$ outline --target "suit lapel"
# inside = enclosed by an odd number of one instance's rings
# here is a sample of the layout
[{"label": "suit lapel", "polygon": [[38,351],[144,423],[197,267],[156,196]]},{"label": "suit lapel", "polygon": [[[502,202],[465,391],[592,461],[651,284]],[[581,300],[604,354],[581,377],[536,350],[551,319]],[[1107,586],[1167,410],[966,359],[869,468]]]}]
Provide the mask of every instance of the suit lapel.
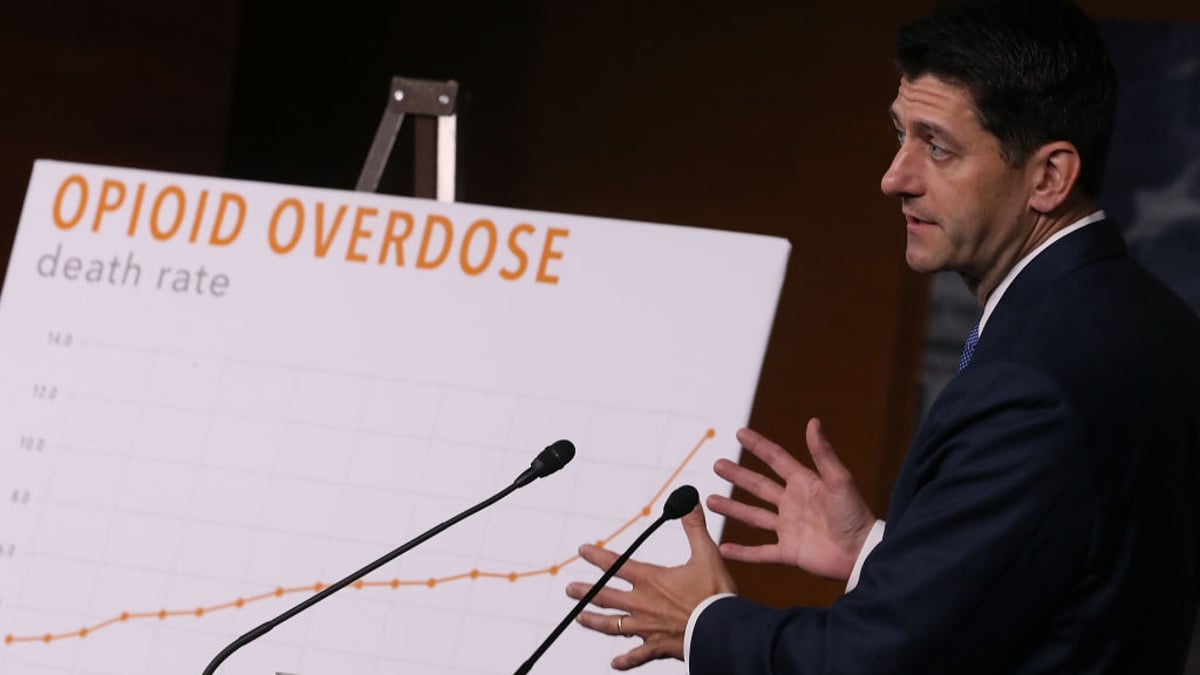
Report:
[{"label": "suit lapel", "polygon": [[1056,242],[1036,257],[1021,271],[1005,293],[990,318],[981,337],[972,364],[987,362],[991,354],[1004,351],[1002,346],[1009,343],[1025,326],[1024,316],[1037,302],[1064,277],[1093,262],[1125,254],[1127,248],[1114,221],[1106,220],[1086,226]]},{"label": "suit lapel", "polygon": [[[1125,254],[1126,248],[1118,228],[1110,221],[1102,221],[1084,227],[1056,242],[1040,254],[1023,269],[1004,294],[985,327],[968,371],[1004,354],[1026,325],[1026,316],[1046,293],[1067,275],[1093,262]],[[890,519],[901,516],[917,488],[921,458],[937,426],[933,418],[922,421],[894,487],[888,513]],[[940,397],[931,410],[931,415],[936,415],[941,402]],[[954,387],[953,380],[948,388]]]}]

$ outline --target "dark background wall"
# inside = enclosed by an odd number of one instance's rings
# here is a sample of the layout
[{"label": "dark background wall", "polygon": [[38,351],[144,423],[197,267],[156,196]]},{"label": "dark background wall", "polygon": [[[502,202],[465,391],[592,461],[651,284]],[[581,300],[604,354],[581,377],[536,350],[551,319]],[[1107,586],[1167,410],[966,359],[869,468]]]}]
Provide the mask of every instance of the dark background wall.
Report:
[{"label": "dark background wall", "polygon": [[[694,1],[577,3],[524,0],[506,2],[372,3],[350,0],[322,5],[319,12],[260,0],[101,3],[67,0],[51,3],[16,0],[0,6],[0,254],[5,260],[33,159],[39,157],[334,187],[352,188],[382,110],[391,75],[458,80],[466,94],[460,118],[462,201],[768,233],[791,239],[793,254],[752,420],[756,427],[803,456],[803,420],[819,415],[872,505],[880,514],[915,424],[918,363],[927,283],[903,267],[903,230],[896,206],[877,191],[894,143],[885,110],[896,88],[889,55],[894,27],[930,7],[931,0],[856,3],[728,2]],[[791,570],[736,567],[743,593],[772,604],[830,602],[841,587]],[[1190,2],[1093,0],[1084,5],[1102,18],[1200,18],[1200,9]],[[390,173],[384,191],[408,192],[405,173]],[[752,542],[763,535],[731,525],[725,538]]]}]

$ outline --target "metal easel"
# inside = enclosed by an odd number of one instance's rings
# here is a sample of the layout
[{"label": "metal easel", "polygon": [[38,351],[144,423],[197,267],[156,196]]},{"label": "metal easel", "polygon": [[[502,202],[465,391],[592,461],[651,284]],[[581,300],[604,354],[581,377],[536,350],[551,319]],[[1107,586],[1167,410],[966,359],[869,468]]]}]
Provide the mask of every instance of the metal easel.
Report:
[{"label": "metal easel", "polygon": [[458,84],[455,80],[439,81],[393,77],[389,98],[355,188],[357,191],[376,192],[387,165],[398,133],[406,115],[415,116],[414,138],[414,196],[422,198],[435,198],[440,201],[453,202],[456,198],[457,99],[458,95]]}]

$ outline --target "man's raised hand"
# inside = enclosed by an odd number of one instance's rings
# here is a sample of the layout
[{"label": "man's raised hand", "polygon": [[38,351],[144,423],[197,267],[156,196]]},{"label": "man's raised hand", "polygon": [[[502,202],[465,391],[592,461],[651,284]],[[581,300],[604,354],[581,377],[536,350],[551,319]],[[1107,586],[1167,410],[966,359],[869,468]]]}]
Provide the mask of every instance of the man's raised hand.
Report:
[{"label": "man's raised hand", "polygon": [[862,498],[849,471],[844,467],[821,430],[820,421],[814,417],[807,424],[806,440],[816,471],[807,468],[780,446],[750,429],[741,429],[736,436],[745,449],[765,463],[781,482],[724,459],[718,460],[713,469],[718,475],[767,503],[771,508],[755,506],[717,495],[710,495],[706,503],[712,511],[743,522],[753,527],[774,532],[776,543],[752,546],[728,543],[720,546],[721,555],[731,560],[789,564],[823,577],[844,580],[849,578],[856,559],[876,519]]}]

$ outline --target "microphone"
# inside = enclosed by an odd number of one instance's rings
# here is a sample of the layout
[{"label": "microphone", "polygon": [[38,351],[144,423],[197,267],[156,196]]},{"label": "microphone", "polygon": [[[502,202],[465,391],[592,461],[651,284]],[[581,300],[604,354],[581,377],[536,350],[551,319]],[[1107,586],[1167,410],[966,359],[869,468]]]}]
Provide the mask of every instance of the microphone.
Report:
[{"label": "microphone", "polygon": [[543,450],[531,463],[530,468],[523,472],[510,485],[488,498],[433,527],[275,617],[242,635],[219,652],[203,671],[203,675],[212,675],[220,664],[236,651],[269,632],[281,624],[413,548],[470,516],[499,501],[516,490],[527,485],[537,479],[557,472],[575,456],[575,446],[566,439],[555,442]]},{"label": "microphone", "polygon": [[568,463],[575,455],[575,446],[568,440],[559,440],[547,447],[535,457],[528,468],[514,480],[514,486],[523,487],[538,478],[543,478],[556,472]]},{"label": "microphone", "polygon": [[672,491],[664,504],[662,515],[644,531],[618,558],[601,576],[524,663],[515,671],[513,675],[526,675],[535,663],[596,595],[628,560],[640,545],[665,522],[680,518],[693,510],[699,502],[699,494],[694,486],[684,485]]}]

